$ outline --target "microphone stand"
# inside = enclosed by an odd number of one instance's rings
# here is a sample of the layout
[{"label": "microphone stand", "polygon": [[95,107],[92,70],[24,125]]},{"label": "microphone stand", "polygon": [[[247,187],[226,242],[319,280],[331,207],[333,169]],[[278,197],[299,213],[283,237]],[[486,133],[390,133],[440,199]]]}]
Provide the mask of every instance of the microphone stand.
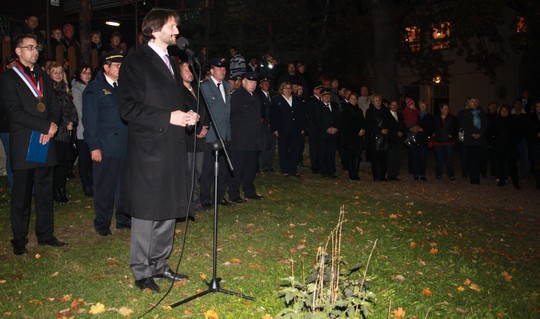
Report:
[{"label": "microphone stand", "polygon": [[[206,102],[206,108],[218,140],[213,143],[213,147],[215,159],[214,168],[214,216],[213,239],[213,263],[212,278],[209,282],[205,280],[204,281],[208,288],[201,292],[184,299],[171,305],[172,309],[173,308],[208,294],[217,292],[235,296],[248,300],[255,300],[255,298],[241,293],[223,289],[220,284],[221,278],[217,276],[217,262],[218,228],[218,187],[219,165],[219,151],[223,150],[226,159],[229,167],[233,171],[233,167],[225,145],[216,123],[212,112]],[[201,66],[198,60],[195,60],[199,67],[199,75],[193,65],[193,57],[188,55],[189,64],[193,71],[195,79],[200,84],[200,75]],[[197,113],[199,113],[200,97],[200,85],[197,85]],[[202,97],[206,100],[203,93]]]}]

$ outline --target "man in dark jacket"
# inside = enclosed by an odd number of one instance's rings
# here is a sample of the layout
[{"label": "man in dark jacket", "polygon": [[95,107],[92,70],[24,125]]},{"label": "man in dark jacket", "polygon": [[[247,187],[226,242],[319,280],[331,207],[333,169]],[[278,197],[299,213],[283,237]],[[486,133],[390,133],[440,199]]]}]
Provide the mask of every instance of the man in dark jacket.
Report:
[{"label": "man in dark jacket", "polygon": [[262,104],[262,109],[261,113],[263,118],[261,125],[261,151],[259,157],[260,169],[264,172],[273,172],[273,163],[275,152],[276,142],[276,138],[270,127],[270,121],[271,103],[276,94],[276,93],[271,90],[271,81],[269,77],[264,77],[259,82],[260,90],[256,91],[260,97]]},{"label": "man in dark jacket", "polygon": [[131,224],[130,217],[124,209],[123,190],[123,175],[126,157],[127,137],[127,127],[120,117],[118,110],[118,80],[119,70],[123,59],[124,51],[116,50],[108,53],[102,57],[102,69],[83,92],[83,114],[84,138],[90,150],[93,164],[94,194],[94,207],[95,215],[94,226],[97,233],[102,236],[108,236],[112,234],[110,228],[114,209],[116,209],[116,229],[130,228]]},{"label": "man in dark jacket", "polygon": [[[55,148],[50,139],[56,134],[61,115],[61,109],[53,97],[54,91],[51,79],[39,66],[35,64],[38,58],[38,41],[34,35],[24,35],[14,40],[15,52],[19,59],[14,68],[3,73],[0,79],[0,93],[2,104],[9,118],[11,158],[14,179],[11,202],[11,221],[13,237],[11,241],[16,255],[21,255],[27,252],[26,248],[33,192],[35,199],[36,221],[35,231],[39,245],[64,246],[65,243],[58,241],[54,235],[53,199],[52,195],[53,183],[53,168],[57,163]],[[28,159],[30,145],[37,146],[48,144],[48,152],[43,159]],[[36,137],[35,143],[30,144],[31,136]]]},{"label": "man in dark jacket", "polygon": [[167,47],[176,43],[178,17],[173,10],[155,9],[147,14],[142,23],[142,32],[146,43],[124,60],[120,75],[119,91],[121,116],[128,124],[128,140],[125,188],[126,192],[126,208],[132,217],[130,253],[130,265],[136,284],[141,290],[148,289],[156,292],[161,290],[154,280],[163,278],[176,281],[181,280],[182,276],[174,273],[168,265],[167,260],[172,252],[176,219],[186,219],[188,212],[189,193],[191,182],[189,176],[185,142],[187,126],[195,125],[198,119],[196,113],[188,111],[176,61],[168,56]]},{"label": "man in dark jacket", "polygon": [[337,103],[331,101],[332,93],[330,89],[323,89],[321,92],[321,99],[323,104],[317,109],[315,114],[316,124],[316,129],[320,143],[319,146],[319,154],[321,174],[325,177],[335,178],[337,177],[336,172],[335,161],[337,146],[337,134],[341,127],[341,120],[339,106]]},{"label": "man in dark jacket", "polygon": [[228,192],[230,200],[236,203],[241,203],[245,201],[240,196],[240,185],[246,198],[258,200],[264,198],[256,193],[254,182],[257,168],[258,156],[261,134],[261,101],[254,93],[257,86],[258,77],[255,72],[243,73],[242,87],[238,88],[231,96],[231,142],[232,164],[234,168],[233,175],[229,187]]}]

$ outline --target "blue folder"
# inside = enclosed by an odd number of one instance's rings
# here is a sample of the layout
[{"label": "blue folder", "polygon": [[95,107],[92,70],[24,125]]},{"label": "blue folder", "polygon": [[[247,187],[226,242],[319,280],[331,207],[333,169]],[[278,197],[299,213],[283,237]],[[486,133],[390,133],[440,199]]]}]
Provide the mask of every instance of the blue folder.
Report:
[{"label": "blue folder", "polygon": [[39,142],[41,133],[33,130],[31,135],[27,154],[26,161],[31,162],[46,163],[49,147],[50,141],[43,145]]}]

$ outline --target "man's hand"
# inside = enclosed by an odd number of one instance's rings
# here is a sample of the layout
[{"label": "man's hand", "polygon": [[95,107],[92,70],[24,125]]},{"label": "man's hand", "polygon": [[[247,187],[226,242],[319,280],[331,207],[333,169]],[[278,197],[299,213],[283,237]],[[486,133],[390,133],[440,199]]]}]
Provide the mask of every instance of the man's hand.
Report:
[{"label": "man's hand", "polygon": [[49,141],[50,140],[50,136],[47,134],[48,135],[43,134],[40,134],[40,143],[43,145],[47,144]]},{"label": "man's hand", "polygon": [[170,120],[170,124],[178,126],[187,127],[185,126],[195,125],[199,118],[198,114],[192,111],[188,112],[188,113],[181,111],[177,110],[179,111],[175,111],[171,112]]},{"label": "man's hand", "polygon": [[99,162],[98,163],[102,161],[102,153],[100,149],[96,149],[91,151],[91,157],[92,161],[97,162]]},{"label": "man's hand", "polygon": [[360,136],[361,137],[365,135],[365,129],[360,129],[359,133],[358,131],[358,136]]},{"label": "man's hand", "polygon": [[277,130],[273,132],[274,135],[279,138],[279,134]]}]

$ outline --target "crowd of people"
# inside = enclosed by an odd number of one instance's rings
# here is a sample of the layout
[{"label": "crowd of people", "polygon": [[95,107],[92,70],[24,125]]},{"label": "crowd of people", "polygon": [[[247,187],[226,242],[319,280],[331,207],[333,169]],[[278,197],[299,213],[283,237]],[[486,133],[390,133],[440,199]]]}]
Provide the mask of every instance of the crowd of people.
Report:
[{"label": "crowd of people", "polygon": [[[246,60],[235,46],[230,48],[229,58],[202,59],[202,71],[187,61],[177,62],[169,48],[175,44],[178,33],[175,12],[157,9],[150,12],[142,24],[143,45],[129,53],[121,47],[120,36],[114,33],[109,48],[102,47],[99,32],[93,32],[96,48],[101,51],[99,68],[95,71],[88,65],[79,65],[72,80],[68,81],[65,66],[54,62],[38,65],[43,38],[30,31],[13,38],[15,57],[5,63],[6,70],[0,78],[2,140],[8,156],[8,178],[12,191],[11,216],[14,254],[26,254],[31,198],[35,196],[36,234],[40,245],[66,246],[54,236],[53,202],[67,203],[66,182],[75,160],[73,150],[78,156],[78,173],[84,194],[94,198],[94,229],[99,236],[111,236],[114,214],[116,229],[132,229],[130,264],[138,288],[160,291],[153,279],[181,280],[182,276],[173,272],[165,263],[171,252],[176,219],[193,218],[195,212],[211,209],[216,199],[219,205],[228,206],[265,198],[256,192],[255,179],[258,172],[272,173],[277,165],[283,178],[301,178],[298,167],[310,166],[311,173],[330,179],[338,178],[337,162],[352,181],[360,180],[360,162],[370,162],[373,181],[400,181],[406,174],[400,171],[402,158],[408,155],[408,173],[414,181],[427,181],[428,152],[432,147],[436,156],[434,180],[456,181],[455,158],[461,159],[461,175],[478,185],[482,176],[493,175],[503,187],[509,177],[514,188],[520,189],[520,179],[536,174],[536,187],[540,190],[540,102],[531,103],[526,95],[515,100],[512,107],[490,103],[484,111],[477,98],[470,97],[458,114],[452,115],[448,104],[438,105],[432,114],[427,102],[406,97],[403,101],[387,100],[379,94],[370,94],[367,86],[360,87],[360,94],[322,75],[316,81],[308,74],[304,62],[291,62],[285,67],[272,55]],[[45,156],[40,160],[29,160],[27,156],[35,148]],[[54,28],[52,36],[62,45],[62,31]],[[200,70],[205,79],[196,78]],[[274,166],[276,151],[279,164]]]}]

